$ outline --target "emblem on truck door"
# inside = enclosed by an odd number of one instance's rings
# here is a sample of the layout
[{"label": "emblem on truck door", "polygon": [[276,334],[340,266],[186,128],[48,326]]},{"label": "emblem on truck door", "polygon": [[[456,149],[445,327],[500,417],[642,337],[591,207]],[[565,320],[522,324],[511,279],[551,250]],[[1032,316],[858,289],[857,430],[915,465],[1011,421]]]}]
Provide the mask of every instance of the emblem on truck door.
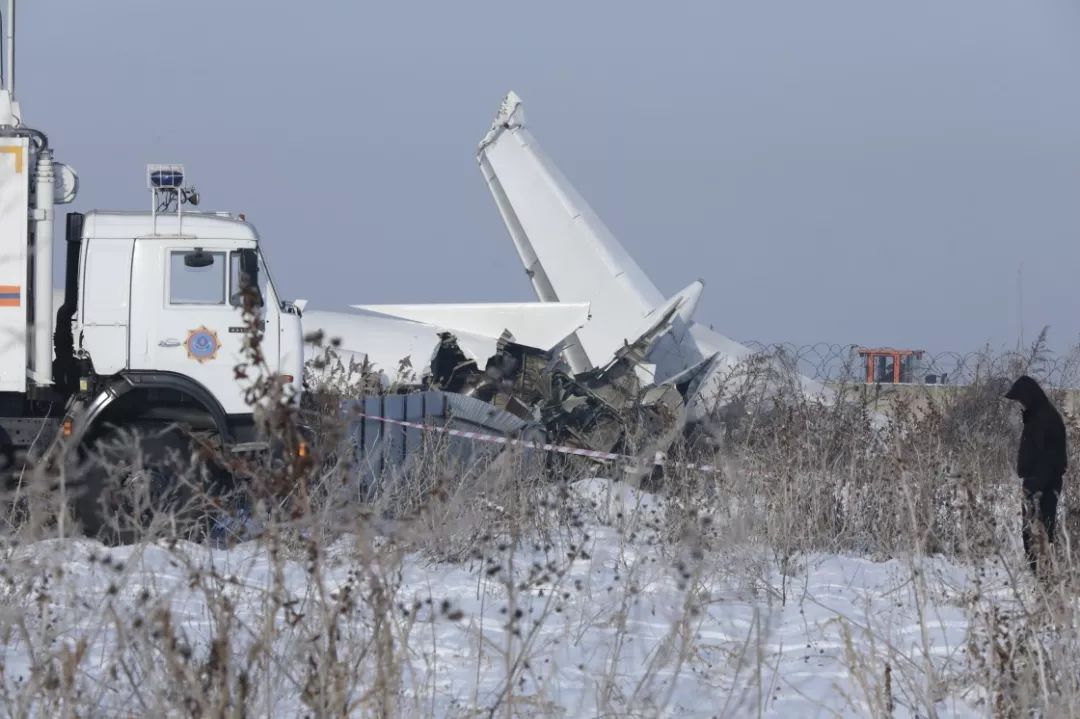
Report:
[{"label": "emblem on truck door", "polygon": [[185,344],[188,357],[202,363],[215,359],[221,345],[216,332],[203,326],[189,331]]}]

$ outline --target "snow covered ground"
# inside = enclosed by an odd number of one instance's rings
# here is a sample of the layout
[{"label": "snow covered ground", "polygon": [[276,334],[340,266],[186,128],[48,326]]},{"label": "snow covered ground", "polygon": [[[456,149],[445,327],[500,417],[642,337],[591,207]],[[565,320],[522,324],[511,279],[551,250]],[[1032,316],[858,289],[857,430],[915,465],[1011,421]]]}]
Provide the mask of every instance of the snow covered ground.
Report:
[{"label": "snow covered ground", "polygon": [[[217,641],[227,636],[234,676],[242,674],[251,714],[303,716],[316,686],[334,674],[327,655],[354,669],[346,675],[347,706],[356,716],[370,715],[373,687],[388,676],[396,682],[394,714],[407,716],[522,716],[868,716],[891,706],[897,716],[926,715],[928,696],[942,716],[986,716],[988,712],[969,675],[969,623],[974,595],[1011,601],[1004,569],[988,564],[979,575],[937,559],[877,562],[841,556],[799,557],[786,577],[768,550],[661,541],[663,507],[655,498],[596,479],[573,487],[586,509],[577,527],[549,540],[495,546],[484,556],[460,563],[436,563],[415,552],[395,556],[384,539],[352,535],[339,538],[316,563],[300,547],[271,550],[255,541],[224,550],[185,544],[107,548],[86,540],[51,540],[12,549],[3,572],[3,674],[11,714],[31,695],[31,684],[73,685],[77,693],[69,698],[83,716],[182,714],[185,700],[170,693],[179,675],[207,687]],[[45,717],[58,709],[38,702],[20,707]],[[41,670],[51,654],[54,678]]]}]

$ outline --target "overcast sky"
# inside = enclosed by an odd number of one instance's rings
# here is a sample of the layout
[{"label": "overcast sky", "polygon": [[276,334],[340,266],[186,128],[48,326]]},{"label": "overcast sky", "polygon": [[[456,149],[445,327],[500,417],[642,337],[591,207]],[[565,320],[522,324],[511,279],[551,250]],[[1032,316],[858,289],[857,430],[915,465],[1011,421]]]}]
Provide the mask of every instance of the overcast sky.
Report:
[{"label": "overcast sky", "polygon": [[700,276],[707,286],[696,318],[742,340],[884,344],[957,351],[1016,343],[1020,325],[1018,274],[1023,265],[1023,323],[1029,339],[1044,324],[1059,347],[1078,341],[1080,323],[1080,0],[821,0],[644,3],[548,0],[526,3],[215,0],[23,0],[19,5],[17,89],[27,123],[48,133],[59,159],[75,166],[83,182],[76,209],[148,207],[144,163],[184,162],[206,208],[241,211],[258,226],[279,292],[330,310],[355,303],[532,300],[531,290],[475,162],[475,148],[508,88],[523,96],[532,133],[663,292],[670,294]]}]

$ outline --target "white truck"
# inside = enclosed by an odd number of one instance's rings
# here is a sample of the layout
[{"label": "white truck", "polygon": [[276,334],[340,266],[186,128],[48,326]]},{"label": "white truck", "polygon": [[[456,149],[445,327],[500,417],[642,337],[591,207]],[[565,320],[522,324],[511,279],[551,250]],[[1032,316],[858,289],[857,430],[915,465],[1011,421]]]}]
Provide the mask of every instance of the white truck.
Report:
[{"label": "white truck", "polygon": [[[6,61],[0,103],[0,452],[8,467],[20,468],[29,449],[62,446],[66,452],[81,451],[115,428],[135,430],[172,426],[211,435],[226,453],[261,449],[245,390],[254,377],[238,378],[235,367],[243,362],[245,332],[262,322],[264,370],[292,387],[292,395],[299,399],[303,370],[303,337],[299,307],[279,298],[260,250],[257,231],[242,215],[184,211],[199,201],[179,165],[149,166],[146,177],[152,203],[149,211],[67,213],[65,227],[66,268],[62,302],[54,308],[53,257],[55,206],[73,201],[78,184],[75,172],[55,160],[46,134],[26,126],[14,92],[14,0],[9,0],[6,18]],[[244,292],[255,297],[255,322],[244,318]]]}]

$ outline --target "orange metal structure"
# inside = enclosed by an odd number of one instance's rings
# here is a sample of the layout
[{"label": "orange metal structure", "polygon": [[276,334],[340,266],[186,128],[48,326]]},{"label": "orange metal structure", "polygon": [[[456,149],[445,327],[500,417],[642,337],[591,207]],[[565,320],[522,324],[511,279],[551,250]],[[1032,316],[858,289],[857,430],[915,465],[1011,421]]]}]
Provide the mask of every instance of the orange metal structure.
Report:
[{"label": "orange metal structure", "polygon": [[857,348],[857,354],[866,361],[866,381],[868,385],[883,382],[882,377],[875,377],[875,365],[882,361],[892,360],[891,382],[886,380],[885,383],[899,384],[911,381],[909,377],[903,377],[910,372],[904,372],[905,365],[909,365],[912,359],[921,359],[924,354],[924,350],[916,350],[885,348]]}]

